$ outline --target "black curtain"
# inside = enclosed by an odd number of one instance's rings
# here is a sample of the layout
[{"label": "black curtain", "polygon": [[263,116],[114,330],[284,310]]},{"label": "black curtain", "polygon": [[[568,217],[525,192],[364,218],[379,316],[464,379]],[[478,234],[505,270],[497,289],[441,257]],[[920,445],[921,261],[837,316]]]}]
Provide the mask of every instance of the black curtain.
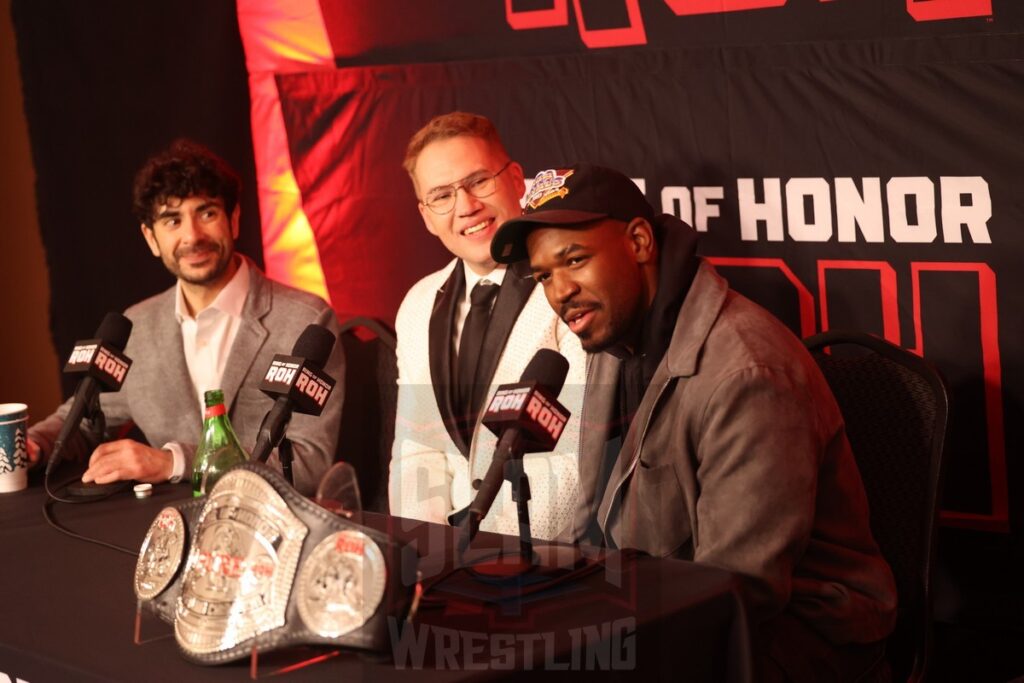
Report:
[{"label": "black curtain", "polygon": [[[236,247],[263,265],[250,128],[247,76],[234,3],[230,0],[89,0],[13,0],[12,9],[34,163],[40,228],[47,257],[51,289],[50,317],[55,349],[63,360],[76,339],[91,337],[106,311],[121,310],[170,286],[174,281],[158,260],[151,256],[131,215],[131,184],[135,172],[149,156],[180,136],[195,138],[225,158],[243,177],[241,234]],[[73,391],[73,382],[63,379],[63,394]]]}]

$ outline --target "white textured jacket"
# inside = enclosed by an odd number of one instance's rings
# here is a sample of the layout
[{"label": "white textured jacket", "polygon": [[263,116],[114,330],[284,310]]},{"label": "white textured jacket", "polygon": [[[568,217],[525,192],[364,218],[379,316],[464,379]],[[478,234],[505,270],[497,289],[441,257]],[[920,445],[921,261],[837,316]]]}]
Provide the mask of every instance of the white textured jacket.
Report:
[{"label": "white textured jacket", "polygon": [[[448,388],[447,374],[439,370],[451,362],[441,354],[451,354],[450,319],[462,280],[462,263],[456,258],[449,265],[417,282],[406,295],[397,315],[398,404],[389,483],[390,512],[397,516],[445,524],[450,514],[469,506],[475,494],[474,480],[485,478],[498,438],[478,422],[464,456],[445,423],[448,411],[437,402]],[[577,501],[579,425],[586,360],[578,339],[550,308],[540,287],[534,287],[521,268],[511,266],[501,288],[512,285],[512,292],[498,295],[483,353],[498,354],[485,399],[489,399],[498,385],[517,382],[536,351],[542,348],[555,349],[568,359],[571,367],[559,399],[572,415],[553,453],[526,454],[524,461],[532,495],[529,507],[532,535],[538,539],[551,539],[569,533]],[[506,481],[480,529],[517,536],[519,518]],[[516,288],[525,301],[515,305],[505,299],[514,299]]]}]

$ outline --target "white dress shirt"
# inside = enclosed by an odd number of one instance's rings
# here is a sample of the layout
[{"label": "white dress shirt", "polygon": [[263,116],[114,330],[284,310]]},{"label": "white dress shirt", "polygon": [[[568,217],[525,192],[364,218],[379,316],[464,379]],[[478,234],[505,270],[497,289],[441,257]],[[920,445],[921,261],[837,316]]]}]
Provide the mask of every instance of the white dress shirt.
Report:
[{"label": "white dress shirt", "polygon": [[[176,291],[175,316],[181,328],[184,356],[200,408],[200,415],[205,411],[204,395],[206,391],[219,388],[225,366],[241,322],[241,314],[249,289],[249,268],[246,259],[239,259],[239,267],[233,277],[221,290],[212,303],[194,317],[189,313],[180,283]],[[172,452],[174,458],[170,482],[178,482],[185,474],[185,458],[181,448],[176,442],[170,442],[161,447]]]}]

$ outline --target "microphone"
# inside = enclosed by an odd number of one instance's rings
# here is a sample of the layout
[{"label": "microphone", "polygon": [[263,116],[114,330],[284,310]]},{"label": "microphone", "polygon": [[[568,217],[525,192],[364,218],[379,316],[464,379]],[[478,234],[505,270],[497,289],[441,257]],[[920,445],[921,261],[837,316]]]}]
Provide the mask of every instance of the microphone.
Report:
[{"label": "microphone", "polygon": [[459,547],[464,550],[475,535],[480,523],[490,509],[503,483],[507,463],[529,452],[548,452],[554,448],[570,416],[570,412],[556,400],[564,384],[569,365],[565,357],[552,349],[539,349],[525,369],[518,383],[500,385],[485,410],[482,421],[499,438],[492,461],[465,519]]},{"label": "microphone", "polygon": [[291,355],[275,355],[259,388],[276,402],[264,418],[251,459],[260,462],[265,462],[273,449],[281,443],[293,412],[319,416],[335,385],[336,381],[323,371],[336,340],[335,335],[323,326],[310,323],[295,342]]},{"label": "microphone", "polygon": [[78,427],[86,412],[92,410],[100,391],[119,391],[123,383],[132,361],[122,353],[130,335],[132,327],[131,321],[119,312],[109,312],[104,318],[92,339],[82,340],[76,343],[64,368],[64,373],[85,375],[77,386],[72,404],[54,444],[45,472],[47,478],[59,462],[65,442]]}]

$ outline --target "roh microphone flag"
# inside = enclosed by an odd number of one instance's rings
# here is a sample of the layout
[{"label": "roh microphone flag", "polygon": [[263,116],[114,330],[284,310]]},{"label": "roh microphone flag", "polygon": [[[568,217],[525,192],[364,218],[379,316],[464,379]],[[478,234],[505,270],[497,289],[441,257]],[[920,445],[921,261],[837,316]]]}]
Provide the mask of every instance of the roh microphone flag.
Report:
[{"label": "roh microphone flag", "polygon": [[74,373],[85,374],[94,378],[109,390],[118,391],[122,385],[132,362],[129,358],[101,339],[81,340],[76,343],[63,370],[70,374]]},{"label": "roh microphone flag", "polygon": [[119,312],[110,312],[104,318],[96,332],[95,338],[76,343],[64,368],[65,373],[83,375],[77,386],[71,405],[55,441],[46,468],[46,476],[50,474],[61,460],[64,444],[86,415],[101,414],[96,399],[99,392],[105,390],[116,392],[120,390],[132,361],[121,352],[125,347],[132,329],[132,322]]},{"label": "roh microphone flag", "polygon": [[[292,355],[276,355],[269,366],[260,389],[274,400],[274,404],[263,420],[252,456],[256,462],[265,462],[273,449],[281,444],[293,412],[316,416],[320,415],[336,382],[323,369],[336,342],[335,334],[322,326],[314,323],[307,326],[300,335],[292,349]],[[282,469],[287,479],[292,482],[289,448],[286,453],[281,457]]]},{"label": "roh microphone flag", "polygon": [[505,479],[512,481],[515,489],[517,480],[521,488],[514,498],[523,504],[531,498],[521,461],[523,453],[552,451],[569,418],[570,412],[555,400],[561,391],[569,368],[567,359],[552,349],[543,348],[538,350],[523,372],[518,383],[499,386],[484,412],[483,423],[499,437],[492,460],[472,502],[462,526],[459,543],[460,550],[467,548],[493,503]]},{"label": "roh microphone flag", "polygon": [[336,381],[308,359],[303,357],[277,354],[273,359],[261,384],[261,390],[273,399],[284,397],[294,402],[294,411],[319,417],[335,385]]},{"label": "roh microphone flag", "polygon": [[483,415],[483,423],[499,438],[509,427],[521,427],[523,431],[522,452],[548,452],[554,448],[570,416],[569,411],[559,403],[550,388],[536,381],[527,381],[498,387]]},{"label": "roh microphone flag", "polygon": [[80,374],[90,377],[103,386],[106,390],[119,391],[124,381],[132,362],[123,352],[131,332],[132,324],[130,320],[118,312],[110,312],[105,316],[92,339],[81,340],[75,343],[63,371],[68,374]]}]

